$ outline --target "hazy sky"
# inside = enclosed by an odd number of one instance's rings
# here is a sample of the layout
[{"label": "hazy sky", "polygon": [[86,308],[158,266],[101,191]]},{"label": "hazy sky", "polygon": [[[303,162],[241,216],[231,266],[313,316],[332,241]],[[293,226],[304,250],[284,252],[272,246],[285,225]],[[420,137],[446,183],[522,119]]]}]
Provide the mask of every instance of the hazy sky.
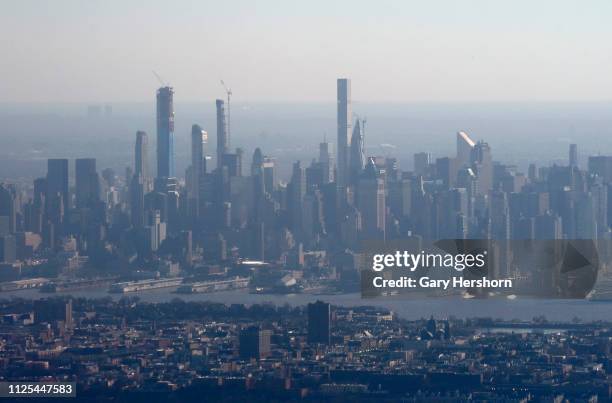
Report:
[{"label": "hazy sky", "polygon": [[334,101],[336,77],[347,76],[353,79],[353,99],[365,101],[457,101],[612,100],[612,1],[514,0],[500,1],[484,0],[354,1],[318,0],[301,1],[227,0],[204,1],[24,0],[0,0],[0,102],[81,102],[150,101],[158,84],[151,71],[155,70],[175,87],[177,101],[209,100],[222,96],[221,77],[232,87],[236,101]]}]

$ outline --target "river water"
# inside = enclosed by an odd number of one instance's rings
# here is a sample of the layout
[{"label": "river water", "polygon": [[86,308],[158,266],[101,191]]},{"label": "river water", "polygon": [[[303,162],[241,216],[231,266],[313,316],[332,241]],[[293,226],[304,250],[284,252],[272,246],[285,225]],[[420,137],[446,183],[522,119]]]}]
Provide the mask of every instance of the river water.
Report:
[{"label": "river water", "polygon": [[75,291],[66,293],[46,294],[34,289],[0,293],[0,299],[17,297],[31,299],[46,298],[57,295],[71,295],[75,297],[100,298],[109,297],[116,299],[126,296],[138,296],[142,301],[153,302],[170,301],[175,298],[180,298],[186,301],[209,301],[227,304],[239,303],[243,304],[272,303],[276,305],[288,304],[293,306],[304,305],[317,299],[341,306],[361,306],[365,305],[386,307],[406,319],[416,319],[432,316],[439,318],[445,318],[453,316],[458,318],[489,317],[507,320],[530,320],[537,316],[545,316],[548,320],[569,322],[576,318],[584,322],[595,321],[612,321],[612,301],[576,300],[517,298],[512,300],[504,298],[472,299],[465,299],[459,296],[437,297],[417,297],[410,299],[403,297],[386,297],[363,299],[359,293],[332,295],[291,294],[287,295],[251,294],[246,289],[204,294],[175,294],[172,288],[168,288],[125,294],[110,294],[104,289]]}]

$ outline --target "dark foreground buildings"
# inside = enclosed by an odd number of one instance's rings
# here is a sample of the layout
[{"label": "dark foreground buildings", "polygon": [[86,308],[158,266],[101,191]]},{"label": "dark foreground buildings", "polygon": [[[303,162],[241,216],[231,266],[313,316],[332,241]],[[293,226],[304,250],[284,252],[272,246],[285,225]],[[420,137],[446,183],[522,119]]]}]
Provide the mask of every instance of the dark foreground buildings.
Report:
[{"label": "dark foreground buildings", "polygon": [[248,359],[252,358],[259,359],[268,357],[270,354],[270,342],[271,330],[263,330],[258,326],[251,326],[242,330],[239,335],[239,356],[244,359]]},{"label": "dark foreground buildings", "polygon": [[308,341],[311,343],[320,343],[328,345],[330,344],[331,332],[331,315],[330,304],[318,301],[314,303],[308,304],[307,310],[308,314]]},{"label": "dark foreground buildings", "polygon": [[223,305],[207,302],[174,302],[151,304],[131,300],[111,301],[47,299],[36,303],[16,300],[0,302],[0,381],[15,381],[76,382],[78,401],[384,401],[454,402],[473,401],[532,402],[553,401],[590,402],[611,400],[610,385],[612,326],[608,323],[556,323],[537,318],[530,322],[507,322],[490,319],[403,320],[384,308],[362,307],[334,307],[329,344],[311,340],[310,321],[314,307],[328,318],[329,304],[319,302],[308,307]]}]

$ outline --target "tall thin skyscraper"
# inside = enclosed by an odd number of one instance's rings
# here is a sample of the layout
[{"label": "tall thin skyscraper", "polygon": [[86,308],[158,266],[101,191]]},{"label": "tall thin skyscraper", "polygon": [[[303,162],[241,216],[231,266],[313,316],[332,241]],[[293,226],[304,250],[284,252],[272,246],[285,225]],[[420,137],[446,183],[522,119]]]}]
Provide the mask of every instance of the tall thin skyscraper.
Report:
[{"label": "tall thin skyscraper", "polygon": [[34,180],[34,185],[32,203],[32,209],[31,213],[28,227],[30,231],[38,233],[42,233],[43,216],[45,203],[46,187],[46,178],[38,178]]},{"label": "tall thin skyscraper", "polygon": [[98,201],[100,196],[99,179],[96,169],[96,159],[92,158],[83,158],[75,160],[75,174],[76,184],[75,188],[76,204],[77,209],[87,207],[92,203]]},{"label": "tall thin skyscraper", "polygon": [[146,132],[142,131],[137,131],[136,135],[135,152],[135,160],[134,175],[140,175],[144,178],[148,178],[149,174],[148,170],[148,136]]},{"label": "tall thin skyscraper", "polygon": [[350,146],[349,165],[349,179],[350,183],[355,184],[364,167],[365,163],[364,145],[363,122],[357,119],[353,132]]},{"label": "tall thin skyscraper", "polygon": [[229,149],[230,145],[230,141],[227,129],[227,124],[225,110],[225,104],[223,100],[217,98],[216,103],[217,133],[217,167],[220,169],[223,163],[223,155],[227,153]]},{"label": "tall thin skyscraper", "polygon": [[332,155],[331,146],[327,141],[323,141],[323,142],[319,144],[319,161],[322,165],[323,173],[323,183],[325,184],[333,181],[333,159]]},{"label": "tall thin skyscraper", "polygon": [[578,165],[578,151],[577,144],[570,144],[569,149],[569,166],[572,167],[577,167]]},{"label": "tall thin skyscraper", "polygon": [[301,238],[302,224],[302,213],[303,201],[306,191],[306,187],[305,170],[301,165],[300,161],[296,161],[293,165],[293,168],[291,180],[291,191],[290,202],[292,227],[294,231],[294,235],[299,238]]},{"label": "tall thin skyscraper", "polygon": [[174,119],[173,96],[174,92],[172,87],[167,86],[158,89],[157,94],[157,178],[168,177],[174,177]]},{"label": "tall thin skyscraper", "polygon": [[47,194],[45,199],[48,202],[58,195],[61,196],[63,211],[66,212],[70,206],[68,178],[68,159],[48,159],[47,182]]},{"label": "tall thin skyscraper", "polygon": [[253,216],[258,224],[261,220],[261,208],[265,192],[264,170],[263,167],[264,158],[260,148],[259,147],[254,150],[251,167],[251,174],[253,186],[253,193],[252,191],[253,198],[254,212]]},{"label": "tall thin skyscraper", "polygon": [[200,188],[203,175],[206,173],[206,165],[204,151],[204,146],[207,141],[207,132],[202,129],[199,125],[195,124],[192,126],[191,139],[191,189],[189,189],[190,197],[194,202],[195,212],[196,216],[199,216],[199,210]]},{"label": "tall thin skyscraper", "polygon": [[352,124],[351,89],[351,83],[350,79],[342,78],[337,80],[337,170],[337,186],[340,188],[345,188],[348,180],[348,174],[349,158],[348,154],[351,140]]}]

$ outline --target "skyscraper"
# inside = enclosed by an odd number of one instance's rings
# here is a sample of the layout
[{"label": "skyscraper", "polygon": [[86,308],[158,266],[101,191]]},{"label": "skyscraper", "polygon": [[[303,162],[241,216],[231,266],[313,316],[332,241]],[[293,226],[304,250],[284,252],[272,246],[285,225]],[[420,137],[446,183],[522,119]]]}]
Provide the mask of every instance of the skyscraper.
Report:
[{"label": "skyscraper", "polygon": [[31,210],[29,216],[27,228],[31,231],[37,233],[42,233],[43,217],[45,203],[46,187],[46,178],[38,178],[34,180],[34,185]]},{"label": "skyscraper", "polygon": [[227,153],[229,149],[230,145],[229,136],[227,130],[227,124],[225,112],[225,104],[223,100],[217,98],[216,103],[217,134],[217,166],[220,170],[223,164],[223,155]]},{"label": "skyscraper", "polygon": [[274,190],[276,183],[276,171],[275,162],[274,158],[268,157],[264,157],[263,167],[264,177],[264,183],[266,192],[272,194]]},{"label": "skyscraper", "polygon": [[462,168],[470,165],[472,151],[476,143],[471,139],[467,133],[461,131],[457,133],[456,139],[457,145],[457,163],[458,168]]},{"label": "skyscraper", "polygon": [[355,184],[360,174],[364,167],[365,160],[364,147],[364,143],[363,124],[358,118],[357,120],[352,135],[350,148],[349,163],[349,179],[350,183]]},{"label": "skyscraper", "polygon": [[259,359],[264,358],[270,355],[270,348],[271,330],[263,330],[258,326],[252,326],[241,330],[239,337],[239,354],[242,359],[247,359],[254,358]]},{"label": "skyscraper", "polygon": [[251,176],[253,176],[262,175],[263,171],[263,166],[264,158],[260,148],[258,147],[257,147],[254,152],[252,159],[251,170]]},{"label": "skyscraper", "polygon": [[319,144],[319,163],[321,163],[323,171],[323,183],[325,184],[333,181],[333,161],[331,147],[330,143],[324,140],[323,142]]},{"label": "skyscraper", "polygon": [[588,161],[588,173],[595,174],[602,178],[604,182],[612,182],[612,156],[596,155],[598,156],[589,156]]},{"label": "skyscraper", "polygon": [[98,201],[100,197],[99,178],[96,169],[96,159],[92,158],[83,158],[75,160],[75,171],[76,185],[75,189],[76,203],[76,208],[82,208],[87,207],[92,203]]},{"label": "skyscraper", "polygon": [[148,219],[148,224],[145,229],[147,232],[147,245],[150,251],[156,251],[164,240],[166,239],[166,231],[167,227],[165,222],[161,220],[161,215],[159,210],[151,210]]},{"label": "skyscraper", "polygon": [[321,301],[317,301],[314,303],[309,303],[307,308],[308,314],[308,343],[320,343],[329,345],[331,341],[331,311],[330,304]]},{"label": "skyscraper", "polygon": [[[262,211],[265,194],[265,184],[263,164],[264,158],[260,148],[259,147],[255,149],[252,159],[251,170],[251,175],[253,187],[253,217],[257,223],[260,223],[262,218]],[[258,234],[261,232],[256,229],[255,233]],[[257,235],[256,238],[259,238]]]},{"label": "skyscraper", "polygon": [[290,204],[292,228],[295,236],[299,238],[301,237],[302,223],[302,213],[303,201],[306,191],[306,184],[305,171],[299,160],[293,164],[293,167],[290,187],[291,185]]},{"label": "skyscraper", "polygon": [[243,152],[241,148],[237,148],[235,153],[225,153],[222,158],[222,167],[227,168],[228,175],[231,177],[238,176],[242,176],[242,156]]},{"label": "skyscraper", "polygon": [[191,139],[191,189],[189,189],[190,197],[194,202],[195,211],[195,216],[199,216],[200,187],[203,175],[206,173],[206,164],[204,152],[204,146],[207,141],[207,132],[202,129],[199,125],[195,124],[192,126]]},{"label": "skyscraper", "polygon": [[8,186],[4,184],[0,184],[0,221],[5,221],[7,224],[5,230],[0,229],[0,235],[6,235],[2,232],[11,233],[16,232],[16,219],[17,205],[14,192]]},{"label": "skyscraper", "polygon": [[73,306],[72,299],[70,299],[66,302],[65,309],[65,326],[68,328],[72,328],[73,324]]},{"label": "skyscraper", "polygon": [[168,177],[174,177],[174,119],[173,96],[174,92],[172,87],[165,86],[158,89],[157,94],[157,178]]},{"label": "skyscraper", "polygon": [[135,228],[139,228],[143,226],[145,222],[144,197],[145,191],[145,182],[141,174],[134,174],[129,185],[130,211],[131,223]]},{"label": "skyscraper", "polygon": [[349,159],[348,154],[351,140],[352,122],[351,93],[351,83],[350,79],[342,78],[337,80],[337,180],[337,186],[340,188],[345,188],[348,180],[348,173]]},{"label": "skyscraper", "polygon": [[569,166],[572,167],[578,167],[578,153],[577,144],[570,144],[569,149]]},{"label": "skyscraper", "polygon": [[426,175],[429,170],[432,163],[432,157],[430,153],[424,152],[414,153],[414,173],[417,175]]},{"label": "skyscraper", "polygon": [[148,136],[146,132],[142,131],[137,131],[136,135],[135,152],[135,160],[134,175],[140,175],[144,178],[148,178],[149,174],[148,163]]},{"label": "skyscraper", "polygon": [[386,205],[385,186],[384,181],[379,175],[374,162],[372,158],[370,158],[359,180],[357,187],[357,205],[362,216],[362,227],[365,236],[371,239],[385,239]]},{"label": "skyscraper", "polygon": [[48,159],[47,180],[47,194],[45,198],[48,202],[57,197],[61,197],[61,206],[64,212],[66,212],[70,206],[68,176],[68,159]]},{"label": "skyscraper", "polygon": [[493,165],[491,149],[487,142],[479,141],[472,150],[472,167],[476,170],[478,186],[477,193],[486,194],[493,188]]}]

